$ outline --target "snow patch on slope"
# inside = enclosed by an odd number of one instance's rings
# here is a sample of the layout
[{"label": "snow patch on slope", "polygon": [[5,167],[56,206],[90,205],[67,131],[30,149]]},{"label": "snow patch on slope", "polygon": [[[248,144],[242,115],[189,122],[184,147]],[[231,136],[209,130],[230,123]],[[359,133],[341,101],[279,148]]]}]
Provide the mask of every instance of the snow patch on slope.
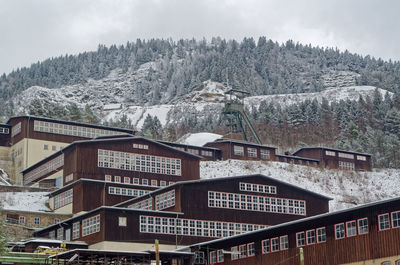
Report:
[{"label": "snow patch on slope", "polygon": [[47,192],[0,192],[0,200],[2,203],[3,209],[10,210],[33,211],[50,211],[50,209],[46,206],[48,201]]},{"label": "snow patch on slope", "polygon": [[229,177],[241,175],[255,174],[259,173],[326,196],[333,198],[330,204],[330,211],[338,210],[352,207],[356,205],[400,196],[400,191],[398,188],[400,185],[400,170],[388,169],[371,172],[364,172],[344,171],[323,169],[277,162],[248,161],[234,160],[227,160],[225,161],[201,161],[201,178],[204,179],[220,177]]},{"label": "snow patch on slope", "polygon": [[202,146],[207,143],[210,142],[212,142],[222,137],[222,135],[212,133],[202,132],[200,133],[189,133],[183,136],[179,139],[177,141],[178,143],[197,146]]}]

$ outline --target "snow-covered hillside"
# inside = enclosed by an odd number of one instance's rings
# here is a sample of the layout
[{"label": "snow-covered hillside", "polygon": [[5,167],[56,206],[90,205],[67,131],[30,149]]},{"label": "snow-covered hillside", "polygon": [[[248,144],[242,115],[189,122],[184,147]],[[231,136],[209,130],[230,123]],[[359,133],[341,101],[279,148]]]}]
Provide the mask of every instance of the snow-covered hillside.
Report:
[{"label": "snow-covered hillside", "polygon": [[356,205],[388,198],[396,197],[400,196],[400,170],[388,169],[371,172],[363,172],[343,171],[314,168],[278,162],[243,161],[239,160],[228,160],[215,162],[205,161],[201,162],[201,178],[205,179],[219,177],[226,177],[250,174],[256,174],[260,173],[265,175],[300,187],[333,198],[330,204],[330,211],[348,208]]}]

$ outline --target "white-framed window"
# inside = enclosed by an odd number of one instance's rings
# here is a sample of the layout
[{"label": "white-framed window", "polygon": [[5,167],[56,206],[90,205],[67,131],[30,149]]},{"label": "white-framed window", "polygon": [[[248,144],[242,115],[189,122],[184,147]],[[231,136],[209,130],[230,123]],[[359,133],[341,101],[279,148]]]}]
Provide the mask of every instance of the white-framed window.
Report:
[{"label": "white-framed window", "polygon": [[9,134],[9,129],[8,128],[0,127],[0,134]]},{"label": "white-framed window", "polygon": [[234,145],[234,155],[241,156],[245,155],[244,154],[244,147],[242,146]]},{"label": "white-framed window", "polygon": [[395,265],[400,265],[400,259],[396,261],[395,260]]},{"label": "white-framed window", "polygon": [[12,127],[11,132],[11,136],[13,137],[17,135],[21,132],[21,122],[18,123],[14,126]]},{"label": "white-framed window", "polygon": [[359,235],[366,234],[369,232],[368,218],[361,218],[363,219],[358,219],[358,233]]},{"label": "white-framed window", "polygon": [[54,196],[54,208],[57,209],[58,209],[64,206],[73,202],[73,189],[70,189]]},{"label": "white-framed window", "polygon": [[266,149],[260,149],[260,158],[263,159],[270,159],[270,151]]},{"label": "white-framed window", "polygon": [[157,184],[157,180],[151,180],[151,186],[157,187],[158,185]]},{"label": "white-framed window", "polygon": [[34,224],[36,225],[40,225],[40,217],[34,217]]},{"label": "white-framed window", "polygon": [[310,245],[315,244],[315,230],[313,229],[311,230],[307,230],[306,233],[307,245]]},{"label": "white-framed window", "polygon": [[217,262],[220,263],[224,262],[224,254],[222,249],[218,249],[220,250],[217,250]]},{"label": "white-framed window", "polygon": [[384,214],[378,215],[378,225],[379,231],[381,231],[385,230],[390,229],[390,217],[388,213]]},{"label": "white-framed window", "polygon": [[139,178],[133,178],[133,184],[137,184],[138,186],[139,182]]},{"label": "white-framed window", "polygon": [[271,241],[271,252],[274,252],[279,251],[279,237],[275,237],[277,238],[272,238]]},{"label": "white-framed window", "polygon": [[306,243],[305,232],[299,232],[297,233],[296,234],[296,241],[297,247],[305,246]]},{"label": "white-framed window", "polygon": [[326,149],[325,154],[328,156],[336,156],[336,152],[327,150]]},{"label": "white-framed window", "polygon": [[252,242],[248,244],[247,245],[247,255],[248,257],[255,256],[255,244],[256,243]]},{"label": "white-framed window", "polygon": [[257,150],[256,148],[248,147],[247,148],[247,156],[250,157],[257,157]]},{"label": "white-framed window", "polygon": [[242,258],[246,258],[247,256],[247,248],[246,244],[242,244],[244,245],[239,245],[239,254],[240,252],[239,257]]},{"label": "white-framed window", "polygon": [[65,183],[71,182],[72,181],[74,176],[73,173],[68,175],[65,177]]},{"label": "white-framed window", "polygon": [[210,251],[209,254],[209,260],[210,264],[215,264],[217,261],[217,256],[216,251]]},{"label": "white-framed window", "polygon": [[114,176],[114,182],[119,183],[121,183],[121,176]]},{"label": "white-framed window", "polygon": [[126,184],[130,184],[130,177],[124,177],[124,183]]},{"label": "white-framed window", "polygon": [[166,187],[167,186],[167,182],[163,180],[160,180],[160,187]]},{"label": "white-framed window", "polygon": [[344,223],[338,223],[340,224],[335,224],[335,239],[340,239],[345,238],[345,227]]},{"label": "white-framed window", "polygon": [[289,248],[288,235],[283,235],[285,236],[281,236],[280,239],[280,250],[285,250]]},{"label": "white-framed window", "polygon": [[140,144],[136,144],[136,143],[131,146],[136,149],[148,150],[148,145]]},{"label": "white-framed window", "polygon": [[112,182],[112,176],[110,175],[105,175],[105,181],[108,182]]},{"label": "white-framed window", "polygon": [[60,241],[64,240],[64,229],[62,228],[58,228],[57,231],[57,240],[62,240]]},{"label": "white-framed window", "polygon": [[152,198],[148,198],[148,199],[141,201],[138,202],[128,206],[128,208],[135,209],[139,209],[152,210]]},{"label": "white-framed window", "polygon": [[193,254],[195,254],[194,257],[194,264],[204,264],[205,260],[204,256],[204,252],[201,251],[197,251]]},{"label": "white-framed window", "polygon": [[350,221],[346,222],[346,231],[347,237],[349,237],[356,236],[357,234],[357,228],[356,221],[354,220],[352,221]]},{"label": "white-framed window", "polygon": [[44,144],[44,145],[43,149],[46,150],[48,150],[49,146],[48,148],[48,144]]},{"label": "white-framed window", "polygon": [[19,224],[25,224],[26,220],[25,216],[19,216]]},{"label": "white-framed window", "polygon": [[148,179],[142,179],[142,185],[144,185],[148,186]]},{"label": "white-framed window", "polygon": [[231,247],[231,260],[237,260],[239,257],[239,251],[237,246],[233,246],[235,247]]},{"label": "white-framed window", "polygon": [[128,226],[127,225],[127,217],[119,217],[118,220],[118,225],[124,227]]},{"label": "white-framed window", "polygon": [[82,220],[82,236],[86,236],[91,234],[96,233],[100,231],[100,215],[95,215],[97,216],[90,217]]},{"label": "white-framed window", "polygon": [[36,180],[45,175],[60,168],[64,165],[64,154],[62,154],[58,156],[49,161],[34,169],[24,174],[23,179],[24,185],[27,185],[35,180]]},{"label": "white-framed window", "polygon": [[349,162],[339,161],[339,169],[348,170],[355,170],[355,164],[353,162]]},{"label": "white-framed window", "polygon": [[366,156],[360,155],[355,156],[357,157],[357,160],[362,161],[366,161]]},{"label": "white-framed window", "polygon": [[340,158],[354,159],[354,155],[352,154],[339,152],[338,155]]},{"label": "white-framed window", "polygon": [[324,227],[320,227],[322,228],[318,228],[316,229],[317,235],[317,243],[318,243],[326,242],[326,228]]},{"label": "white-framed window", "polygon": [[72,239],[74,240],[79,238],[80,236],[80,224],[79,222],[75,222],[74,224],[73,222],[72,233]]},{"label": "white-framed window", "polygon": [[156,210],[161,210],[175,206],[175,189],[172,190],[161,194],[160,194],[155,197],[155,201],[156,205],[155,204]]},{"label": "white-framed window", "polygon": [[110,168],[122,170],[153,173],[154,174],[170,175],[181,176],[181,159],[166,157],[133,153],[114,151],[110,150],[98,149],[98,167],[105,168]]},{"label": "white-framed window", "polygon": [[239,185],[240,190],[243,191],[247,191],[260,193],[275,194],[277,193],[277,187],[272,185],[257,184],[251,183],[240,182]]},{"label": "white-framed window", "polygon": [[212,157],[213,155],[213,153],[211,151],[201,150],[201,155],[203,156]]},{"label": "white-framed window", "polygon": [[392,228],[399,228],[400,226],[400,211],[396,211],[391,213],[392,219]]},{"label": "white-framed window", "polygon": [[261,243],[262,245],[262,253],[265,254],[270,252],[270,240],[268,239],[264,240],[263,239]]}]

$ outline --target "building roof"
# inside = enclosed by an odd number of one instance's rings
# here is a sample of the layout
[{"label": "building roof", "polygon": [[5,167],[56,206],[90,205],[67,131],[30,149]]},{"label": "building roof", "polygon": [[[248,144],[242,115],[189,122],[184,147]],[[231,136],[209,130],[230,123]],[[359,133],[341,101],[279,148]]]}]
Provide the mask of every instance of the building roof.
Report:
[{"label": "building roof", "polygon": [[347,153],[363,155],[367,156],[371,156],[371,154],[363,153],[352,151],[350,151],[338,149],[326,147],[303,147],[305,148],[300,148],[300,149],[293,153],[293,155],[295,155],[302,150],[309,150],[314,149],[329,150],[339,152],[343,152]]},{"label": "building roof", "polygon": [[350,208],[337,211],[328,213],[325,213],[317,215],[296,220],[280,224],[275,225],[262,229],[256,231],[248,232],[243,234],[231,236],[227,237],[199,243],[189,246],[190,247],[197,247],[225,241],[236,240],[243,238],[249,237],[254,235],[261,234],[268,231],[273,231],[277,229],[288,227],[292,225],[300,224],[319,219],[319,218],[332,217],[337,215],[367,208],[375,206],[383,205],[389,203],[398,201],[400,204],[400,197],[394,198],[365,204]]},{"label": "building roof", "polygon": [[310,158],[297,156],[291,155],[285,155],[277,154],[274,156],[279,157],[284,157],[293,159],[308,160],[306,161],[320,162],[319,160]]},{"label": "building roof", "polygon": [[77,145],[84,144],[88,144],[106,142],[111,142],[127,140],[132,140],[139,139],[147,141],[174,151],[179,152],[197,159],[202,159],[203,157],[184,151],[175,148],[157,141],[146,138],[139,136],[126,136],[128,137],[108,138],[99,138],[101,139],[96,138],[88,140],[83,140],[75,141],[65,147],[57,152],[36,163],[22,171],[23,174],[52,159],[63,153],[67,150]]},{"label": "building roof", "polygon": [[71,188],[77,184],[81,182],[100,183],[105,184],[114,185],[122,187],[130,187],[128,188],[137,187],[144,187],[149,189],[149,190],[153,189],[154,190],[159,188],[157,187],[147,185],[133,184],[121,183],[113,182],[109,182],[101,180],[89,179],[85,178],[81,178],[52,192],[47,195],[50,198]]},{"label": "building roof", "polygon": [[218,148],[204,146],[200,146],[185,144],[173,142],[164,141],[160,140],[156,140],[156,141],[167,145],[171,144],[172,145],[176,145],[185,147],[189,147],[205,149],[213,150],[218,151],[222,151]]},{"label": "building roof", "polygon": [[154,194],[162,192],[169,190],[178,186],[182,186],[192,184],[201,183],[212,183],[218,181],[225,181],[233,179],[237,179],[244,178],[244,179],[256,177],[260,177],[277,182],[280,184],[288,186],[302,191],[327,200],[332,200],[332,198],[326,196],[318,193],[313,192],[309,190],[301,188],[295,185],[261,174],[253,174],[251,175],[244,175],[229,177],[223,177],[207,179],[180,181],[168,186],[158,189],[140,197],[133,198],[119,203],[113,206],[117,207],[134,202],[153,195]]},{"label": "building roof", "polygon": [[159,211],[140,209],[124,208],[113,206],[101,206],[99,207],[89,211],[62,221],[60,223],[54,224],[44,228],[36,230],[34,234],[39,233],[45,231],[50,230],[56,227],[59,227],[64,223],[70,222],[74,220],[84,218],[84,217],[92,215],[92,214],[102,210],[114,210],[128,212],[140,212],[144,213],[163,214],[176,216],[179,215],[183,215],[183,213],[179,212]]},{"label": "building roof", "polygon": [[3,127],[12,127],[8,124],[0,123],[0,126]]},{"label": "building roof", "polygon": [[233,139],[221,138],[219,139],[218,139],[213,142],[206,143],[205,145],[209,144],[218,143],[234,143],[246,145],[261,147],[275,149],[277,149],[277,147],[262,145],[254,143],[243,141]]},{"label": "building roof", "polygon": [[136,132],[136,130],[132,129],[119,128],[115,127],[105,126],[79,122],[62,120],[36,116],[28,115],[24,115],[20,116],[15,116],[8,119],[7,124],[13,119],[19,118],[23,118],[34,119],[52,122],[58,122],[73,125],[77,125],[102,129],[113,130],[124,131],[128,133]]}]

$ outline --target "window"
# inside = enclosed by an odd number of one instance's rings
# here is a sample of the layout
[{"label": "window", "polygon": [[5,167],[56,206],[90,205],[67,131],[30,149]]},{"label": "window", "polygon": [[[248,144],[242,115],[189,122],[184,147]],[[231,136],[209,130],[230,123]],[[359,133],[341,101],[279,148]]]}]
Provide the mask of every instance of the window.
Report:
[{"label": "window", "polygon": [[192,154],[199,155],[199,150],[195,149],[188,148],[187,152],[191,153]]},{"label": "window", "polygon": [[112,176],[110,175],[105,175],[105,181],[107,182],[111,182],[112,180]]},{"label": "window", "polygon": [[148,149],[148,145],[138,144],[133,144],[133,146],[132,147],[136,149],[140,149],[147,150]]},{"label": "window", "polygon": [[208,151],[202,150],[201,153],[202,156],[206,156],[211,157],[213,156],[213,153],[210,151]]},{"label": "window", "polygon": [[49,238],[51,239],[55,239],[55,231],[53,230],[54,231],[50,231],[49,234]]},{"label": "window", "polygon": [[389,261],[385,261],[380,264],[384,265],[391,265],[391,262]]},{"label": "window", "polygon": [[248,183],[240,182],[239,185],[240,190],[243,191],[257,192],[260,193],[276,194],[277,189],[276,186],[266,185],[260,184]]},{"label": "window", "polygon": [[395,263],[395,265],[400,265],[400,260],[397,260]]},{"label": "window", "polygon": [[58,228],[57,231],[57,240],[63,240],[64,238],[64,229],[62,228]]},{"label": "window", "polygon": [[130,184],[130,178],[128,177],[124,177],[124,183],[126,184]]},{"label": "window", "polygon": [[120,217],[119,216],[118,221],[119,226],[121,226],[126,227],[127,225],[127,217]]},{"label": "window", "polygon": [[14,126],[12,127],[11,132],[12,132],[11,135],[13,137],[17,135],[21,132],[21,122],[18,123]]},{"label": "window", "polygon": [[9,129],[8,128],[0,127],[0,134],[9,134]]},{"label": "window", "polygon": [[114,176],[114,182],[119,183],[121,183],[121,176]]},{"label": "window", "polygon": [[151,180],[151,186],[153,186],[157,187],[158,185],[157,184],[157,180]]},{"label": "window", "polygon": [[280,239],[280,250],[285,250],[289,248],[288,237],[288,235],[284,235],[286,236],[281,236]]},{"label": "window", "polygon": [[247,149],[247,153],[248,157],[257,157],[257,150],[256,148],[252,148],[248,147]]},{"label": "window", "polygon": [[346,222],[346,227],[347,237],[349,237],[356,236],[357,234],[357,230],[356,221],[348,221],[350,222]]},{"label": "window", "polygon": [[270,154],[269,150],[264,149],[260,149],[260,158],[263,159],[268,159],[270,158]]},{"label": "window", "polygon": [[219,263],[224,262],[224,254],[222,249],[218,250],[217,251],[217,262]]},{"label": "window", "polygon": [[296,233],[297,245],[297,247],[305,246],[305,233],[303,232],[298,232],[300,233]]},{"label": "window", "polygon": [[240,258],[245,258],[247,254],[247,252],[246,254],[247,249],[246,245],[241,245],[239,246]]},{"label": "window", "polygon": [[160,183],[160,187],[164,187],[167,186],[166,181],[161,180]]},{"label": "window", "polygon": [[368,223],[368,218],[363,218],[358,220],[358,234],[362,235],[363,234],[367,234],[369,232]]},{"label": "window", "polygon": [[147,187],[148,183],[148,180],[146,179],[142,179],[142,185],[146,185]]},{"label": "window", "polygon": [[54,218],[54,224],[56,224],[60,223],[60,219],[58,218]]},{"label": "window", "polygon": [[277,236],[276,238],[272,238],[271,241],[271,250],[272,252],[279,251],[279,239]]},{"label": "window", "polygon": [[73,189],[70,189],[68,190],[56,195],[54,198],[54,208],[57,209],[58,209],[64,206],[73,202]]},{"label": "window", "polygon": [[339,157],[344,158],[350,159],[354,159],[354,155],[352,154],[339,152],[338,155]]},{"label": "window", "polygon": [[56,151],[56,146],[53,145],[52,147],[52,151]]},{"label": "window", "polygon": [[72,239],[75,240],[73,239],[78,239],[80,236],[80,224],[79,222],[75,222],[74,224],[73,222],[72,235]]},{"label": "window", "polygon": [[156,196],[155,199],[155,200],[156,206],[155,204],[156,210],[162,210],[168,208],[169,208],[175,205],[175,189],[172,190]]},{"label": "window", "polygon": [[325,154],[328,156],[336,156],[336,152],[327,150],[326,149]]},{"label": "window", "polygon": [[360,155],[355,156],[357,157],[357,160],[364,161],[366,161],[366,156]]},{"label": "window", "polygon": [[73,174],[70,174],[65,177],[65,182],[67,183],[73,180]]},{"label": "window", "polygon": [[96,215],[96,216],[85,219],[82,222],[82,236],[86,236],[100,231],[100,215]]},{"label": "window", "polygon": [[247,255],[248,257],[255,256],[255,243],[253,242],[248,244],[247,245]]},{"label": "window", "polygon": [[46,144],[44,144],[44,148],[42,149],[47,150],[48,150],[48,145]]},{"label": "window", "polygon": [[40,225],[40,217],[34,217],[34,224],[36,225]]},{"label": "window", "polygon": [[385,230],[390,229],[390,221],[389,214],[387,213],[385,214],[379,215],[378,218],[379,227],[379,231],[381,231]]},{"label": "window", "polygon": [[64,165],[64,155],[62,154],[58,156],[36,168],[27,172],[24,176],[24,185],[27,185],[37,179],[49,173],[58,169]]},{"label": "window", "polygon": [[234,155],[241,156],[245,155],[244,154],[244,148],[245,147],[241,146],[234,145]]},{"label": "window", "polygon": [[400,211],[395,211],[397,212],[393,212],[391,213],[392,217],[392,228],[399,228],[400,226]]},{"label": "window", "polygon": [[317,243],[327,242],[326,241],[326,231],[325,227],[321,227],[321,228],[316,229],[317,233]]},{"label": "window", "polygon": [[339,161],[339,169],[348,170],[355,170],[355,164],[351,162],[349,162]]},{"label": "window", "polygon": [[196,251],[198,252],[195,252],[194,261],[195,264],[204,264],[204,252],[200,251]]},{"label": "window", "polygon": [[210,258],[210,264],[215,264],[217,262],[217,258],[216,251],[212,251],[208,254],[210,255],[209,260]]},{"label": "window", "polygon": [[239,258],[239,254],[238,247],[236,246],[234,247],[232,247],[231,250],[231,260],[237,260]]},{"label": "window", "polygon": [[262,242],[262,253],[265,254],[270,252],[270,240],[268,239],[264,240]]},{"label": "window", "polygon": [[26,221],[25,216],[19,216],[19,224],[25,224]]},{"label": "window", "polygon": [[339,223],[341,224],[336,224],[335,227],[335,237],[336,239],[340,239],[345,237],[345,228],[344,223]]},{"label": "window", "polygon": [[128,207],[128,208],[135,209],[139,209],[152,210],[152,198],[147,199],[142,201],[140,201],[129,206]]},{"label": "window", "polygon": [[308,245],[315,244],[315,230],[308,230],[307,232],[306,230],[307,244]]}]

